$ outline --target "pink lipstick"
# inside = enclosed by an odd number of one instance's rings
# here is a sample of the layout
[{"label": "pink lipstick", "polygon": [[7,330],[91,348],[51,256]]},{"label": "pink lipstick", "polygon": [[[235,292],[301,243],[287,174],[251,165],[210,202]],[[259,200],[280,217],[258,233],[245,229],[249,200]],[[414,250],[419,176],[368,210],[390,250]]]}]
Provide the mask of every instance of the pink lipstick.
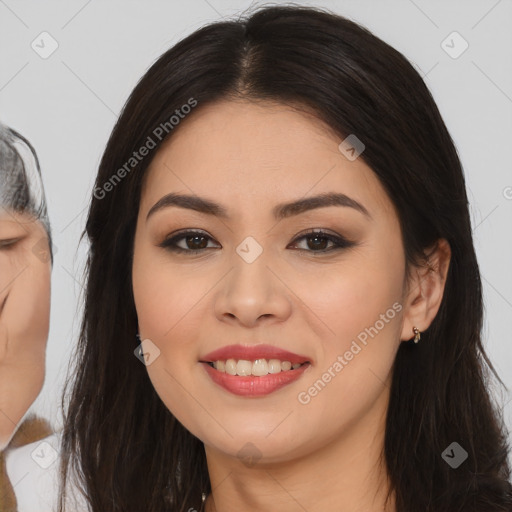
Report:
[{"label": "pink lipstick", "polygon": [[230,345],[214,351],[200,358],[200,362],[209,376],[217,385],[234,394],[249,397],[265,396],[297,380],[311,365],[310,358],[281,349],[274,346],[261,344],[252,346],[236,345]]}]

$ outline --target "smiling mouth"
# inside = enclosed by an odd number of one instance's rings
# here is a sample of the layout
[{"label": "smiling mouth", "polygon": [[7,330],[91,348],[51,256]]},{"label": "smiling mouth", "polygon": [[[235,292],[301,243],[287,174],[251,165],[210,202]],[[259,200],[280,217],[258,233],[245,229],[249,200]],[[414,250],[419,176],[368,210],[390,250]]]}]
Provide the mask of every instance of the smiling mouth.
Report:
[{"label": "smiling mouth", "polygon": [[273,374],[279,374],[285,372],[294,371],[311,363],[307,361],[301,363],[291,363],[290,361],[275,359],[258,359],[254,360],[232,359],[225,360],[209,361],[202,361],[219,372],[234,376],[247,377],[262,377]]}]

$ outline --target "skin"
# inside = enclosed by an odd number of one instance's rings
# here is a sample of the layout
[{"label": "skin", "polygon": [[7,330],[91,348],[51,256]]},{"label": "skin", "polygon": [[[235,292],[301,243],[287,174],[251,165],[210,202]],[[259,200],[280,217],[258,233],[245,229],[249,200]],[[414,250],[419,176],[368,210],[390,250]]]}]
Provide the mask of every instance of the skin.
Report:
[{"label": "skin", "polygon": [[15,212],[0,207],[0,402],[0,448],[4,448],[10,439],[23,416],[38,395],[43,385],[45,372],[45,350],[49,331],[51,262],[49,256],[49,244],[46,232],[42,224],[29,215]]},{"label": "skin", "polygon": [[[360,158],[350,162],[337,148],[342,140],[317,119],[285,106],[268,102],[224,101],[202,107],[187,118],[155,156],[144,180],[134,242],[133,289],[141,338],[153,341],[161,354],[146,368],[158,395],[180,422],[204,443],[213,492],[207,499],[206,510],[227,512],[280,510],[285,512],[338,510],[341,502],[345,512],[394,510],[394,501],[384,510],[387,475],[379,457],[383,448],[385,416],[388,404],[391,369],[400,342],[413,338],[413,325],[424,331],[434,319],[441,301],[450,257],[449,245],[443,239],[431,257],[432,272],[417,266],[406,283],[404,250],[396,211],[372,170]],[[210,351],[234,343],[251,344],[266,343],[307,356],[312,364],[298,380],[264,397],[242,397],[231,394],[213,383],[198,360]],[[308,404],[301,404],[297,397],[319,379],[365,328],[371,326],[396,302],[403,307]],[[344,193],[366,206],[371,220],[353,208],[336,206],[318,208],[277,222],[270,213],[276,204],[331,191]],[[170,192],[188,193],[211,199],[229,209],[229,221],[174,206],[157,211],[146,221],[148,211],[161,197]],[[166,238],[185,228],[206,231],[208,248],[198,255],[174,253],[158,245]],[[357,242],[354,246],[321,254],[317,252],[334,244],[324,241],[320,248],[298,235],[319,228]],[[261,245],[263,253],[250,265],[239,256],[235,249],[249,235]],[[189,250],[200,246],[181,240],[179,246]],[[243,458],[255,451],[257,461]]]}]

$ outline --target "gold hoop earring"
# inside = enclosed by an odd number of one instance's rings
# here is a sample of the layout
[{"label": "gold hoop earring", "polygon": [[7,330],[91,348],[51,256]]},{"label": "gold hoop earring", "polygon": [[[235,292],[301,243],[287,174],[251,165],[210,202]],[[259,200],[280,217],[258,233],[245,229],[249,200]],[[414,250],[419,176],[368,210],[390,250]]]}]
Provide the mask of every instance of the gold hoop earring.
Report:
[{"label": "gold hoop earring", "polygon": [[421,335],[420,331],[416,328],[418,327],[413,327],[413,331],[415,335],[413,340],[416,344],[420,341]]}]

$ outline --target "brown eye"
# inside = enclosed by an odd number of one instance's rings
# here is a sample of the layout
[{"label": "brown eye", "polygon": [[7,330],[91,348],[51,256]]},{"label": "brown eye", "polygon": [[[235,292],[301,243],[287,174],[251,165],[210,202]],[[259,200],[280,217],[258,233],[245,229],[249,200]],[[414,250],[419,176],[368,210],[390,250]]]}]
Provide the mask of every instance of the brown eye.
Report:
[{"label": "brown eye", "polygon": [[[196,231],[190,231],[184,232],[163,241],[159,246],[165,248],[170,251],[181,253],[197,253],[201,252],[207,248],[208,240],[212,240],[212,238],[202,232]],[[184,239],[182,246],[176,245]]]},{"label": "brown eye", "polygon": [[[201,231],[185,231],[164,240],[159,246],[169,251],[176,253],[180,253],[197,254],[203,252],[207,249],[211,249],[216,247],[208,246],[208,241],[214,240],[205,233]],[[294,240],[293,245],[296,245],[298,241],[306,240],[306,248],[302,248],[296,249],[304,252],[317,253],[327,253],[336,250],[350,247],[356,244],[340,236],[328,233],[321,230],[316,230],[304,234]]]},{"label": "brown eye", "polygon": [[[355,242],[350,241],[340,236],[327,233],[321,230],[314,231],[311,231],[295,239],[294,244],[301,240],[306,240],[306,249],[299,248],[298,250],[315,253],[326,253],[334,250],[351,247],[351,246],[355,245]],[[328,248],[329,241],[332,245]]]}]

